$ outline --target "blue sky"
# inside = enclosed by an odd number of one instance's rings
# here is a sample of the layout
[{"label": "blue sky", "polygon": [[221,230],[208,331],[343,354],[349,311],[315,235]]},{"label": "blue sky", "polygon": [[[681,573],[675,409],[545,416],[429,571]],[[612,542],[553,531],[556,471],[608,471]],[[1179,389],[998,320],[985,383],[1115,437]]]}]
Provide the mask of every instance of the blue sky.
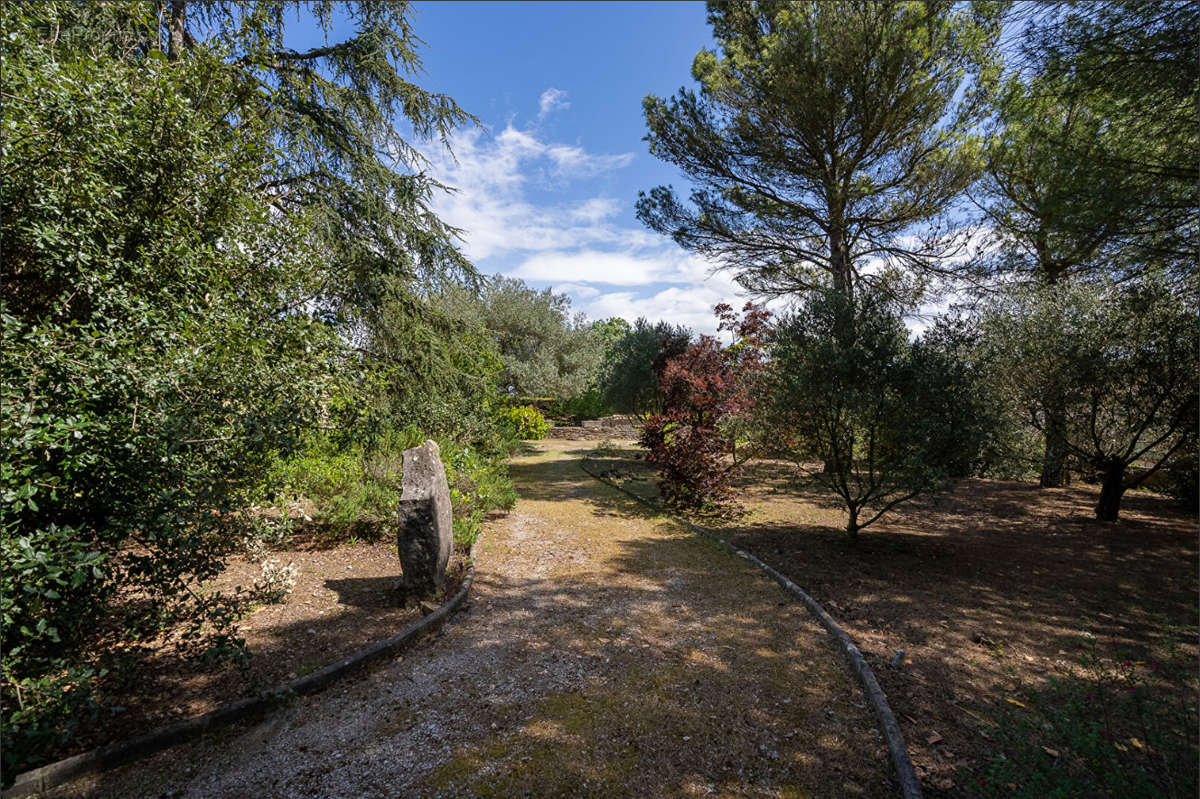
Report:
[{"label": "blue sky", "polygon": [[736,299],[736,288],[728,275],[709,276],[710,265],[638,223],[634,209],[638,191],[668,183],[686,191],[687,180],[647,152],[640,102],[649,92],[667,97],[691,82],[690,67],[696,52],[712,43],[703,3],[516,3],[416,2],[415,29],[426,45],[421,52],[427,74],[418,81],[424,87],[449,94],[481,121],[482,129],[462,130],[453,140],[454,157],[427,147],[435,175],[459,191],[436,201],[435,208],[447,221],[464,230],[464,249],[482,272],[517,276],[537,287],[550,286],[571,296],[573,307],[593,319],[612,316],[662,318],[710,331],[713,327],[711,308],[717,302]]},{"label": "blue sky", "polygon": [[[638,192],[667,183],[686,196],[690,187],[685,175],[648,154],[641,108],[645,95],[671,96],[682,86],[694,86],[690,64],[698,51],[713,44],[702,2],[424,2],[413,3],[415,32],[426,43],[418,50],[426,72],[414,79],[426,89],[450,95],[482,124],[457,131],[450,142],[453,155],[435,144],[416,144],[428,156],[430,173],[457,191],[434,199],[434,210],[463,233],[462,247],[483,274],[501,273],[569,295],[574,309],[596,320],[618,315],[632,321],[640,316],[685,324],[700,332],[714,332],[713,306],[721,301],[737,305],[746,297],[728,273],[639,224],[634,213]],[[312,20],[301,15],[301,23],[287,32],[290,45],[301,49],[324,43]],[[335,20],[332,41],[348,34],[346,19]],[[935,300],[921,310],[927,314],[942,311],[947,302]],[[918,332],[927,322],[921,314],[909,319],[910,328]]]}]

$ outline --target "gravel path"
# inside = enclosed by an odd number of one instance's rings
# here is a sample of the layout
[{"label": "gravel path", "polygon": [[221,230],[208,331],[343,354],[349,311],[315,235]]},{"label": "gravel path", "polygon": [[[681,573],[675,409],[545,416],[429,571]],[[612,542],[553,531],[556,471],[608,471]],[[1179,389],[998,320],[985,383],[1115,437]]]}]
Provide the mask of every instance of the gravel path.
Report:
[{"label": "gravel path", "polygon": [[587,442],[548,441],[512,463],[521,499],[513,513],[487,527],[477,549],[477,576],[470,607],[439,634],[396,661],[282,709],[258,725],[226,728],[205,739],[60,789],[53,796],[175,797],[622,796],[894,796],[884,745],[864,702],[822,631],[782,590],[742,561],[585,475],[577,466]]}]

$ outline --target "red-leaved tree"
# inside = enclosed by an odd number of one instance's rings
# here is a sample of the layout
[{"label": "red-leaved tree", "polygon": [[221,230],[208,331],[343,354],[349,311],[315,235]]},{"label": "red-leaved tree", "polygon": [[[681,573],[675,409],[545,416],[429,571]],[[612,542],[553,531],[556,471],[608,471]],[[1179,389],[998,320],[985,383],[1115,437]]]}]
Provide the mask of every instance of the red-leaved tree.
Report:
[{"label": "red-leaved tree", "polygon": [[745,461],[757,451],[748,425],[757,395],[755,387],[764,370],[764,344],[771,312],[747,302],[740,318],[729,305],[722,303],[713,308],[720,321],[717,329],[733,333],[734,341],[726,347],[715,337],[703,336],[683,353],[668,360],[660,372],[658,389],[664,411],[648,418],[644,424],[640,444],[648,450],[647,461],[658,467],[660,489],[665,503],[677,509],[705,514],[728,515],[741,509],[732,497],[731,484]]}]

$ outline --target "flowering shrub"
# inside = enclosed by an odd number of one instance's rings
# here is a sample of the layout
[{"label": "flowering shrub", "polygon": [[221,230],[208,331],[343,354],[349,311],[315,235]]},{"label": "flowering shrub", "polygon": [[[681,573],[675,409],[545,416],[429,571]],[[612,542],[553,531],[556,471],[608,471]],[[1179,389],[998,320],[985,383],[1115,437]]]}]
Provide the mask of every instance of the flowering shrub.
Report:
[{"label": "flowering shrub", "polygon": [[736,342],[724,347],[715,337],[703,336],[680,355],[668,360],[660,372],[658,390],[664,412],[649,417],[643,426],[640,444],[649,450],[646,460],[659,468],[662,498],[671,507],[692,512],[720,515],[736,512],[740,507],[733,501],[730,487],[743,462],[756,448],[752,445],[738,452],[739,440],[748,443],[754,440],[748,425],[755,402],[755,387],[764,365],[763,346],[770,313],[747,302],[741,320],[726,303],[714,307],[720,321],[718,330],[733,332]]},{"label": "flowering shrub", "polygon": [[293,591],[298,578],[299,570],[292,561],[285,566],[277,560],[263,560],[260,575],[254,582],[252,593],[256,600],[271,604],[277,604],[283,602],[287,595]]}]

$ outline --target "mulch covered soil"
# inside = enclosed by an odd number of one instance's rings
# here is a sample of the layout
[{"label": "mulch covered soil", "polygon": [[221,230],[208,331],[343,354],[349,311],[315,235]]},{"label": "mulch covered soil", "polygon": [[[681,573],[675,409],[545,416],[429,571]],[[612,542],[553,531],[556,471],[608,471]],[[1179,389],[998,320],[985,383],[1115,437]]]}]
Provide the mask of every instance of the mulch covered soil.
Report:
[{"label": "mulch covered soil", "polygon": [[[1023,690],[1044,688],[1052,678],[1070,674],[1087,652],[1150,664],[1142,668],[1151,690],[1166,692],[1195,709],[1198,696],[1197,519],[1165,496],[1131,491],[1123,501],[1119,523],[1101,523],[1093,517],[1099,487],[1085,485],[1045,490],[1030,482],[971,479],[959,482],[951,493],[904,504],[861,533],[856,547],[845,543],[843,509],[796,477],[795,470],[780,462],[754,462],[739,481],[736,494],[748,513],[733,521],[700,521],[787,574],[827,609],[849,633],[871,663],[900,722],[914,762],[929,795],[963,795],[984,782],[987,764],[999,755],[995,722],[1020,703]],[[594,463],[633,491],[657,498],[653,473],[630,447],[596,456]],[[1168,682],[1151,669],[1173,657],[1190,678]],[[899,649],[906,650],[902,667],[890,665]]]},{"label": "mulch covered soil", "polygon": [[[411,599],[406,602],[400,587],[401,569],[394,542],[358,543],[333,546],[297,537],[287,550],[271,552],[268,559],[299,568],[295,588],[278,604],[251,604],[237,628],[252,656],[248,669],[186,657],[176,635],[168,634],[139,655],[134,668],[120,685],[109,686],[106,699],[123,710],[107,713],[83,728],[70,745],[46,759],[54,760],[215,710],[228,702],[255,695],[344,658],[373,643],[393,635],[445,600],[434,596],[424,607]],[[238,585],[248,589],[262,572],[261,560],[232,558],[224,572],[202,588],[204,592],[231,591]],[[453,553],[443,597],[453,596],[462,582],[466,566],[462,552]]]}]

